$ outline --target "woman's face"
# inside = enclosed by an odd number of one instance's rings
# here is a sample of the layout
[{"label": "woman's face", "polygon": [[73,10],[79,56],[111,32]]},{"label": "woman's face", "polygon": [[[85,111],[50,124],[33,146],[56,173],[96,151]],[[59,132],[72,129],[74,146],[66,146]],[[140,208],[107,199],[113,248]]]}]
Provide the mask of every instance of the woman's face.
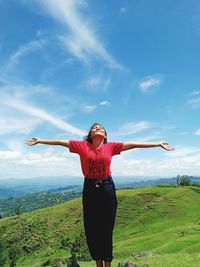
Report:
[{"label": "woman's face", "polygon": [[92,128],[91,132],[91,136],[92,138],[96,136],[101,136],[105,138],[106,138],[106,134],[104,128],[100,125],[96,125]]}]

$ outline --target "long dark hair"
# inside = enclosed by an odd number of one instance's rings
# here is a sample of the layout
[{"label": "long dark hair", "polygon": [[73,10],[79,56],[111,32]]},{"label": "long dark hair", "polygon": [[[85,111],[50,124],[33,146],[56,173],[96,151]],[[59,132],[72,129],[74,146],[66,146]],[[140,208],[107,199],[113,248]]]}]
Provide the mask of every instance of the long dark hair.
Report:
[{"label": "long dark hair", "polygon": [[105,132],[106,137],[104,139],[104,143],[107,143],[107,133],[104,127],[99,123],[96,122],[94,123],[93,124],[90,128],[88,134],[83,138],[84,140],[89,142],[92,143],[92,140],[91,135],[93,127],[97,125],[101,126],[104,130]]}]

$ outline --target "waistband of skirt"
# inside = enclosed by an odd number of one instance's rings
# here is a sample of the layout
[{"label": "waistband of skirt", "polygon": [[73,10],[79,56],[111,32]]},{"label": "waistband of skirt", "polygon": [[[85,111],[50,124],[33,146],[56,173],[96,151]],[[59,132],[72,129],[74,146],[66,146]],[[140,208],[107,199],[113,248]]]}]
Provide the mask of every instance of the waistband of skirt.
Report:
[{"label": "waistband of skirt", "polygon": [[96,179],[92,178],[89,178],[85,177],[84,180],[85,183],[88,184],[94,184],[98,183],[103,184],[103,183],[112,182],[112,176],[109,176],[105,178],[94,178]]}]

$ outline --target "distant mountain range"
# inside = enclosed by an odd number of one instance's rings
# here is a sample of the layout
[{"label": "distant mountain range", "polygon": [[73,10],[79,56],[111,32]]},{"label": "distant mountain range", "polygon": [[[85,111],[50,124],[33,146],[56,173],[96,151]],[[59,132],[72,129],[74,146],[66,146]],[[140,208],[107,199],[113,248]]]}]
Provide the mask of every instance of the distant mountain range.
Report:
[{"label": "distant mountain range", "polygon": [[[25,196],[26,194],[40,192],[50,192],[59,193],[71,191],[75,191],[79,192],[82,190],[83,182],[83,177],[74,177],[60,176],[58,177],[39,177],[28,179],[10,179],[6,180],[0,179],[0,199],[4,199],[12,197],[16,197]],[[131,177],[115,177],[114,179],[117,189],[122,188],[132,188],[141,187],[149,185],[170,184],[176,184],[176,177],[168,178],[163,178],[155,177],[157,178],[147,177],[137,177],[133,176]],[[200,177],[188,176],[192,181],[200,182]]]},{"label": "distant mountain range", "polygon": [[57,192],[76,191],[80,191],[81,189],[83,179],[78,177],[73,178],[69,177],[35,177],[37,178],[25,179],[10,179],[6,180],[0,179],[0,199],[3,199],[11,197],[18,197],[23,196],[30,193],[43,192]]}]

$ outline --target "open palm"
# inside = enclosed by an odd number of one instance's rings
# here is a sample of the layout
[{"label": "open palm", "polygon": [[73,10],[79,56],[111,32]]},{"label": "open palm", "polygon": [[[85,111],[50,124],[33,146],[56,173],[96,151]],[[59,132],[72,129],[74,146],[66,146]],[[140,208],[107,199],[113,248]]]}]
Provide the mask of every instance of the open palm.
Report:
[{"label": "open palm", "polygon": [[39,139],[40,138],[33,137],[32,139],[27,141],[26,144],[30,146],[36,145],[38,143]]},{"label": "open palm", "polygon": [[163,149],[170,151],[174,150],[174,148],[173,147],[169,145],[170,144],[164,141],[161,141],[160,144]]}]

